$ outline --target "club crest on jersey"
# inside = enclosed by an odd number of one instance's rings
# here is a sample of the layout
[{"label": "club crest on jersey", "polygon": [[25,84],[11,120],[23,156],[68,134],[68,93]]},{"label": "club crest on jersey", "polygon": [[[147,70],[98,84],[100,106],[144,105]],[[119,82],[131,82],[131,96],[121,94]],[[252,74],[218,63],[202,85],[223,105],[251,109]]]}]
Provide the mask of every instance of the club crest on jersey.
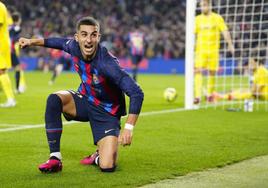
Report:
[{"label": "club crest on jersey", "polygon": [[93,80],[94,85],[95,84],[99,84],[100,82],[96,74],[93,74],[92,78]]}]

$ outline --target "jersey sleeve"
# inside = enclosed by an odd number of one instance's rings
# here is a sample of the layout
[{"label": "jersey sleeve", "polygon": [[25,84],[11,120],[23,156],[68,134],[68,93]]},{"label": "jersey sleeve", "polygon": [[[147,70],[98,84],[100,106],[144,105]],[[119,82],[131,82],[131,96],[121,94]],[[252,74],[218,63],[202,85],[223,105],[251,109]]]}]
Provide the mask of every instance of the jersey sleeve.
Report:
[{"label": "jersey sleeve", "polygon": [[227,25],[226,25],[224,20],[222,16],[218,15],[217,18],[218,21],[217,21],[219,29],[221,32],[228,30],[228,29]]},{"label": "jersey sleeve", "polygon": [[195,35],[196,34],[198,33],[198,24],[200,19],[197,18],[199,17],[195,17],[194,31]]},{"label": "jersey sleeve", "polygon": [[20,26],[14,26],[16,27],[12,27],[9,32],[10,33],[10,37],[12,38],[14,42],[17,42],[18,41],[20,37],[19,34],[21,33],[21,29]]},{"label": "jersey sleeve", "polygon": [[0,1],[0,26],[5,23],[4,22],[5,20],[4,21],[5,17],[5,9],[3,5],[2,5]]},{"label": "jersey sleeve", "polygon": [[129,112],[131,114],[139,114],[141,110],[144,95],[141,89],[129,75],[124,71],[122,69],[119,65],[117,60],[111,58],[111,62],[106,63],[107,66],[103,67],[104,74],[116,84],[130,99]]},{"label": "jersey sleeve", "polygon": [[254,76],[254,84],[259,85],[265,85],[265,72],[260,69],[258,69]]},{"label": "jersey sleeve", "polygon": [[44,46],[50,48],[62,50],[72,55],[74,54],[74,50],[73,45],[74,41],[73,39],[61,38],[46,38],[48,39],[44,39]]}]

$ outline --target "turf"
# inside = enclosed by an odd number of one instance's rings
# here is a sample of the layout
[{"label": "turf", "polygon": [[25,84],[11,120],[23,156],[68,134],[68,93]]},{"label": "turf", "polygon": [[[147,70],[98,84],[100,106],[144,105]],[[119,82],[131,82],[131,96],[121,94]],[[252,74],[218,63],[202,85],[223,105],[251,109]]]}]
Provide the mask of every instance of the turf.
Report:
[{"label": "turf", "polygon": [[[238,112],[228,112],[221,109],[204,109],[195,111],[185,111],[153,115],[141,116],[135,129],[133,142],[131,147],[120,147],[117,172],[110,174],[103,174],[94,166],[86,167],[79,164],[80,159],[94,151],[93,143],[90,129],[87,123],[77,123],[64,127],[61,148],[63,156],[63,172],[56,174],[41,174],[37,168],[38,164],[47,160],[48,150],[44,128],[40,128],[8,132],[0,132],[0,181],[2,187],[135,187],[164,179],[186,174],[192,172],[214,167],[221,167],[236,162],[257,156],[268,154],[268,139],[267,112],[261,109],[252,113]],[[25,94],[17,95],[18,107],[10,109],[0,109],[0,129],[4,129],[9,125],[25,125],[42,124],[46,97],[52,92],[63,89],[76,89],[80,79],[75,74],[67,73],[60,76],[55,85],[48,86],[48,80],[51,75],[38,72],[30,72],[26,74],[28,88]],[[183,107],[184,91],[184,77],[176,75],[139,75],[139,82],[145,93],[143,112],[147,112]],[[167,87],[175,87],[178,91],[178,99],[173,103],[168,103],[163,99],[162,92]],[[0,99],[3,100],[4,96],[0,92]],[[121,119],[123,124],[125,119]]]}]

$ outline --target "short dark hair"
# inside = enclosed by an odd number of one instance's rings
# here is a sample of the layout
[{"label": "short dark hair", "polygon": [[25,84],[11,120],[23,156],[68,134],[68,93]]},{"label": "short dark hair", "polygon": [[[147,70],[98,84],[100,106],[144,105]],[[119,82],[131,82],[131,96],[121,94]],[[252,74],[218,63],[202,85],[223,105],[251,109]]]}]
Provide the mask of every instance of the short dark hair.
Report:
[{"label": "short dark hair", "polygon": [[255,58],[255,61],[258,62],[258,65],[265,65],[266,61],[265,63],[265,58],[261,57]]},{"label": "short dark hair", "polygon": [[266,59],[263,57],[258,57],[254,56],[256,57],[251,57],[252,60],[254,60],[254,62],[258,65],[256,66],[265,65],[266,61],[265,63]]},{"label": "short dark hair", "polygon": [[21,18],[21,16],[19,12],[13,12],[11,16],[12,16],[12,20],[15,22],[18,22]]},{"label": "short dark hair", "polygon": [[259,65],[264,65],[266,62],[266,49],[259,49],[251,53],[251,57],[255,60],[254,61],[258,62]]},{"label": "short dark hair", "polygon": [[10,14],[14,13],[15,11],[16,13],[16,8],[13,6],[9,5],[8,7],[7,5],[7,8]]},{"label": "short dark hair", "polygon": [[79,30],[81,25],[88,25],[97,26],[100,32],[100,27],[99,23],[95,18],[88,16],[86,17],[82,17],[84,18],[79,19],[76,25],[76,30]]}]

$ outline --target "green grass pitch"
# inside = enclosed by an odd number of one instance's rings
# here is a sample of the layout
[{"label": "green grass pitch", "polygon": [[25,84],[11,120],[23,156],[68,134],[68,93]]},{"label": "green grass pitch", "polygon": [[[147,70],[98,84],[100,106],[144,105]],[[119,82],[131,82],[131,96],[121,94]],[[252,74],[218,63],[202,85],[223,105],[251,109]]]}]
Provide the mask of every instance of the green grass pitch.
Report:
[{"label": "green grass pitch", "polygon": [[[79,164],[80,159],[94,151],[91,131],[87,123],[76,123],[64,126],[61,145],[61,149],[63,156],[63,171],[56,174],[41,174],[37,168],[38,164],[47,160],[48,156],[48,149],[44,127],[6,132],[0,132],[0,177],[1,187],[131,187],[135,187],[165,179],[186,174],[190,172],[203,170],[209,168],[220,167],[253,157],[268,154],[268,115],[264,110],[256,111],[251,113],[239,112],[229,112],[220,109],[205,109],[193,111],[184,111],[140,116],[137,126],[134,131],[133,144],[129,147],[120,147],[117,172],[110,174],[103,174],[95,166],[83,166]],[[15,108],[7,109],[0,109],[0,131],[12,127],[43,124],[46,97],[52,92],[67,89],[72,89],[76,90],[80,80],[76,74],[65,73],[60,76],[54,85],[48,87],[48,81],[51,75],[38,72],[26,72],[26,78],[28,86],[26,94],[16,95],[18,104]],[[183,107],[184,93],[184,77],[176,75],[139,75],[138,80],[145,93],[145,98],[142,112],[158,111]],[[178,99],[173,103],[167,103],[163,98],[163,92],[166,87],[175,87],[178,92]],[[1,90],[0,95],[0,101],[3,102],[5,98]],[[124,123],[125,117],[121,121]]]}]

